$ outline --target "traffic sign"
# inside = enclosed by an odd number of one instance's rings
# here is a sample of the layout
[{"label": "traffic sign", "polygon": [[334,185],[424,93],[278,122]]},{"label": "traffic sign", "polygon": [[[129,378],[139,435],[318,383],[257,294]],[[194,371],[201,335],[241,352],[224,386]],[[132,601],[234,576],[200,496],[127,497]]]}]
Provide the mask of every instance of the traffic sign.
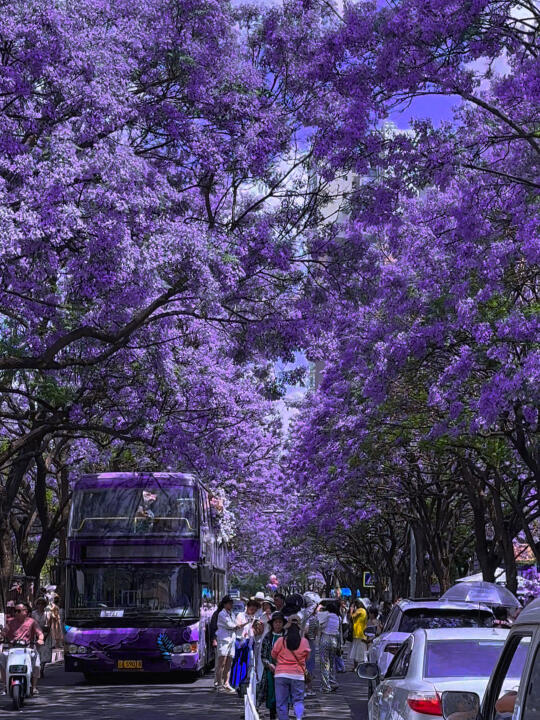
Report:
[{"label": "traffic sign", "polygon": [[363,586],[366,587],[374,587],[375,585],[375,581],[374,574],[370,571],[364,571],[363,576]]}]

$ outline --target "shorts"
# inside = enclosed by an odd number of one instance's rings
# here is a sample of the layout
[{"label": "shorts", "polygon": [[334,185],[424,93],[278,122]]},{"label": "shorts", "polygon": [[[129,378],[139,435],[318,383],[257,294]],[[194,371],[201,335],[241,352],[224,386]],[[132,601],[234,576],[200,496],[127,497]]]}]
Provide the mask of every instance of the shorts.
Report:
[{"label": "shorts", "polygon": [[[33,675],[39,678],[40,674],[40,669],[41,663],[39,653],[35,649],[31,649],[31,656],[33,672]],[[9,648],[4,648],[0,654],[0,664],[5,672],[6,671]]]},{"label": "shorts", "polygon": [[217,639],[218,644],[217,647],[217,653],[219,657],[234,657],[235,653],[235,642],[236,636],[231,639]]}]

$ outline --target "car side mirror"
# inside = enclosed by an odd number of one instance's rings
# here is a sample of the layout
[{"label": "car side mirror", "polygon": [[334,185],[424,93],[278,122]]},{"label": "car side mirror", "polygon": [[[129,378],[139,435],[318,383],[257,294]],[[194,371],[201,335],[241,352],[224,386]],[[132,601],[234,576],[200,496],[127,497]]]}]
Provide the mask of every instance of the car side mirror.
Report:
[{"label": "car side mirror", "polygon": [[480,714],[480,699],[477,693],[472,692],[450,691],[444,691],[441,696],[441,707],[444,720],[477,720]]},{"label": "car side mirror", "polygon": [[363,679],[372,680],[377,680],[379,677],[379,669],[376,663],[363,662],[365,663],[360,663],[357,667],[356,672],[359,678]]}]

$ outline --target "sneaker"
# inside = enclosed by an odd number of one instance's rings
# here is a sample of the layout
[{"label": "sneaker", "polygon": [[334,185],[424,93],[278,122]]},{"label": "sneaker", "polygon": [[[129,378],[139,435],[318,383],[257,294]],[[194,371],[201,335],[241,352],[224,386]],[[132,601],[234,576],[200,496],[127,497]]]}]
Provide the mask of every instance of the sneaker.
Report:
[{"label": "sneaker", "polygon": [[334,685],[333,687],[332,685],[331,692],[337,691],[339,689],[339,685]]},{"label": "sneaker", "polygon": [[223,687],[223,689],[226,693],[231,694],[236,694],[236,690],[229,685],[225,684]]}]

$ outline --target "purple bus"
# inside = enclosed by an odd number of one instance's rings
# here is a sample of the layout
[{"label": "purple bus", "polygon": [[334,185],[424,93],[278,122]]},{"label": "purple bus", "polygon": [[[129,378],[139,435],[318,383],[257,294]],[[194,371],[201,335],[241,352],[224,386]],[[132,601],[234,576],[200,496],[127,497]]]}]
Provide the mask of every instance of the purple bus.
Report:
[{"label": "purple bus", "polygon": [[174,671],[203,672],[213,659],[213,649],[208,641],[208,624],[218,599],[225,593],[227,548],[218,538],[212,520],[209,491],[191,475],[180,473],[104,473],[82,477],[75,485],[69,526],[65,618],[65,670],[83,673],[87,678],[104,673],[127,671],[167,672]]}]

